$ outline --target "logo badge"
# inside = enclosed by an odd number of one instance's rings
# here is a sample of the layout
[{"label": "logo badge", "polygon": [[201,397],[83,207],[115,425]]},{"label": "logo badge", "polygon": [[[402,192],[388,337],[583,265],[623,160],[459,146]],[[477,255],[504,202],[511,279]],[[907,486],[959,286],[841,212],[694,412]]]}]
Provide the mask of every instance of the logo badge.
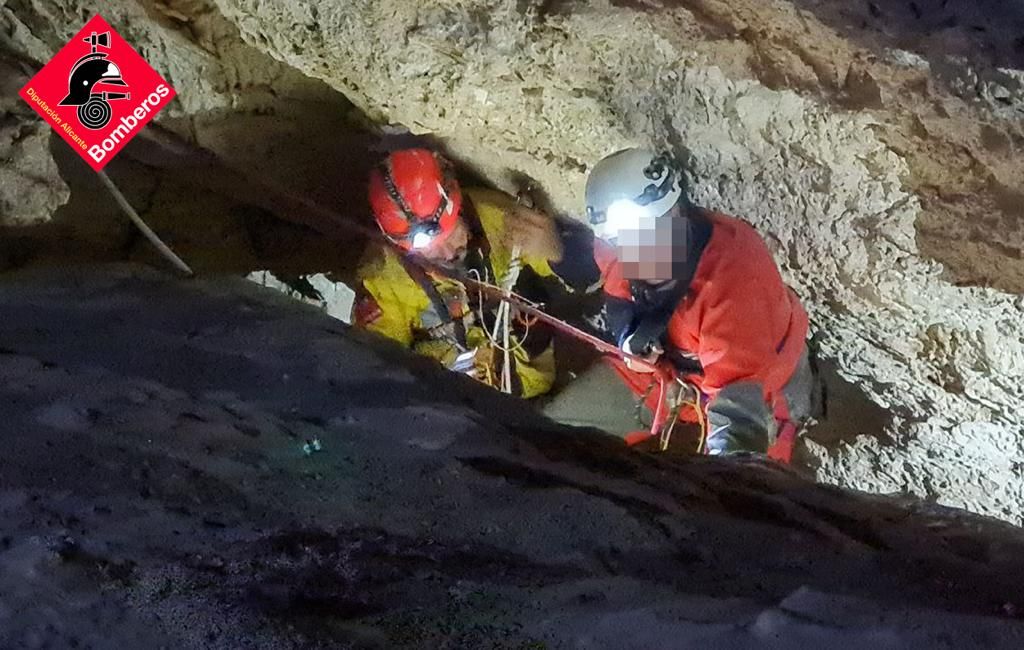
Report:
[{"label": "logo badge", "polygon": [[96,171],[101,170],[176,94],[173,88],[129,45],[103,19],[97,14],[20,90],[20,96],[56,130],[86,161]]}]

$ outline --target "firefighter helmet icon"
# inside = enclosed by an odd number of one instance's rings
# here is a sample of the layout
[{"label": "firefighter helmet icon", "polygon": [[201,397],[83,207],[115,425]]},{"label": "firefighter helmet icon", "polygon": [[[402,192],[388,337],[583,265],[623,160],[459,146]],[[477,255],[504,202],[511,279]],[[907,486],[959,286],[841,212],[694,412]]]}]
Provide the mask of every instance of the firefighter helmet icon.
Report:
[{"label": "firefighter helmet icon", "polygon": [[93,31],[90,36],[82,39],[91,45],[91,52],[78,60],[73,67],[69,76],[67,96],[58,104],[62,106],[77,106],[77,116],[84,127],[94,130],[101,129],[109,123],[112,113],[109,100],[129,99],[130,92],[112,92],[102,89],[97,89],[98,86],[128,86],[122,78],[119,67],[108,58],[108,53],[97,51],[101,47],[110,49],[110,32],[97,33]]}]

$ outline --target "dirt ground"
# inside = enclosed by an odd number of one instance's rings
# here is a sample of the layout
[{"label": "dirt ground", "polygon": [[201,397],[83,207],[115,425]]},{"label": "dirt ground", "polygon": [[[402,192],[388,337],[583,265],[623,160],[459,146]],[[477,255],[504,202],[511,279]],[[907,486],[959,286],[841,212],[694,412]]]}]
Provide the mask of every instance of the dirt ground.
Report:
[{"label": "dirt ground", "polygon": [[1020,647],[1024,532],[964,513],[818,487],[782,469],[742,460],[672,459],[627,451],[602,436],[545,423],[520,403],[433,368],[377,339],[359,335],[316,310],[236,278],[180,282],[146,269],[122,267],[5,273],[0,287],[0,520],[0,647],[646,648],[700,644],[712,647]]}]

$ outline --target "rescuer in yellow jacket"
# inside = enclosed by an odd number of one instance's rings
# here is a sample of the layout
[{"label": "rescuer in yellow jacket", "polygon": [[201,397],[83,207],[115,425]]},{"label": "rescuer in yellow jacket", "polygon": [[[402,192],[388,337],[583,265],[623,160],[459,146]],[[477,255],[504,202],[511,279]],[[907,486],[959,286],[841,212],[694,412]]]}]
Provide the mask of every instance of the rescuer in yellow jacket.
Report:
[{"label": "rescuer in yellow jacket", "polygon": [[[380,229],[396,246],[372,247],[358,272],[361,285],[355,313],[356,325],[381,334],[434,359],[450,370],[466,373],[491,386],[527,399],[548,392],[556,376],[552,331],[495,301],[469,293],[461,283],[434,275],[411,263],[409,257],[421,256],[437,264],[450,266],[481,280],[507,288],[536,302],[546,302],[557,290],[572,290],[572,277],[591,277],[594,263],[586,236],[569,224],[558,225],[548,216],[520,205],[506,193],[485,189],[460,189],[449,164],[441,155],[422,148],[393,151],[369,176],[369,199]],[[582,255],[566,255],[565,245],[583,251]]]}]

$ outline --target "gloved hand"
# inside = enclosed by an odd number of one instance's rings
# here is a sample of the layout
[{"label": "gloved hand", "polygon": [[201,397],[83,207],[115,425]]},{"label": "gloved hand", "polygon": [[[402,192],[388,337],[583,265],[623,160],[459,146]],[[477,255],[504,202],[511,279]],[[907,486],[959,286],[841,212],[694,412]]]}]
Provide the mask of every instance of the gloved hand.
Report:
[{"label": "gloved hand", "polygon": [[[659,341],[653,341],[642,334],[634,333],[626,338],[619,347],[628,354],[640,357],[652,365],[656,363],[664,351]],[[631,371],[643,373],[650,373],[654,371],[651,368],[633,363],[627,358],[624,363]]]},{"label": "gloved hand", "polygon": [[555,263],[561,261],[563,253],[563,245],[553,218],[545,213],[523,205],[515,205],[506,217],[503,242],[510,250],[517,245],[525,256],[543,259]]}]

